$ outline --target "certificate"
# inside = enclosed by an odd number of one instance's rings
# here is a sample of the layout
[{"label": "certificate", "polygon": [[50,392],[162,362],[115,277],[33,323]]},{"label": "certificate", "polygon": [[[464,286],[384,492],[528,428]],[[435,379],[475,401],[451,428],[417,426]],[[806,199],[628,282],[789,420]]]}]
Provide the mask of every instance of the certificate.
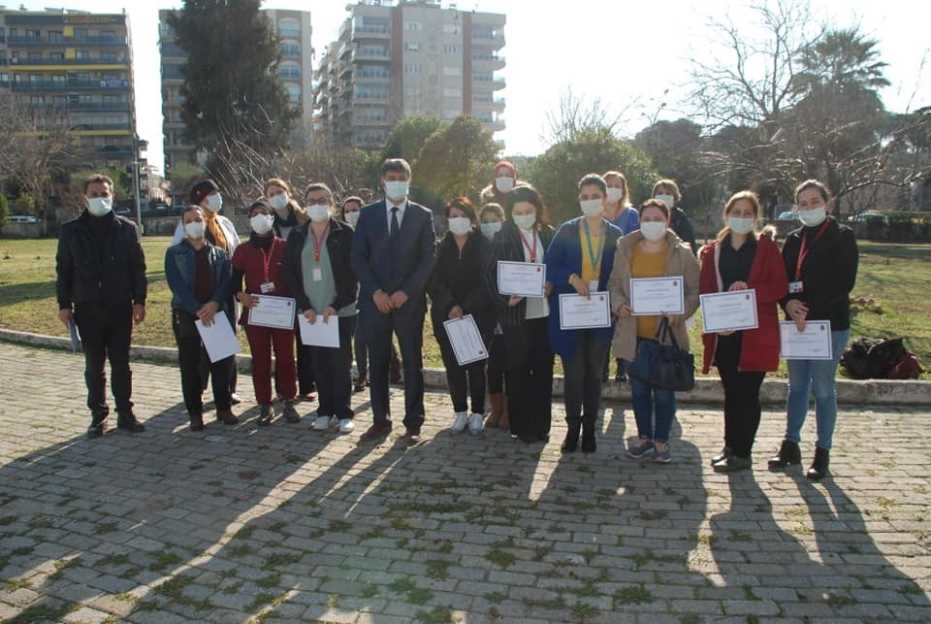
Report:
[{"label": "certificate", "polygon": [[559,294],[560,328],[563,330],[572,330],[611,327],[610,298],[608,292],[592,292],[589,299],[577,294]]},{"label": "certificate", "polygon": [[497,274],[498,292],[502,295],[507,295],[523,297],[545,297],[546,268],[544,264],[521,262],[497,261]]},{"label": "certificate", "polygon": [[684,278],[680,276],[674,277],[652,278],[631,278],[630,283],[630,296],[632,316],[684,315]]},{"label": "certificate", "polygon": [[780,321],[780,336],[781,358],[787,360],[829,360],[833,359],[831,328],[829,321],[807,321],[804,332],[799,332],[794,321]]},{"label": "certificate", "polygon": [[264,295],[251,295],[257,299],[257,304],[248,311],[248,324],[266,327],[292,330],[294,326],[295,302],[293,298]]},{"label": "certificate", "polygon": [[754,329],[759,328],[755,289],[743,290],[701,295],[700,300],[704,333],[718,333]]},{"label": "certificate", "polygon": [[215,314],[212,325],[207,326],[199,319],[195,320],[195,326],[199,333],[211,363],[217,362],[232,356],[240,352],[240,345],[233,331],[227,316],[224,312],[220,311]]},{"label": "certificate", "polygon": [[326,323],[322,314],[317,314],[315,323],[311,324],[303,314],[298,316],[302,344],[309,346],[313,346],[331,348],[340,348],[339,325],[339,318],[332,315]]},{"label": "certificate", "polygon": [[443,325],[459,365],[462,366],[488,358],[488,352],[472,315],[466,315],[460,318],[444,321]]}]

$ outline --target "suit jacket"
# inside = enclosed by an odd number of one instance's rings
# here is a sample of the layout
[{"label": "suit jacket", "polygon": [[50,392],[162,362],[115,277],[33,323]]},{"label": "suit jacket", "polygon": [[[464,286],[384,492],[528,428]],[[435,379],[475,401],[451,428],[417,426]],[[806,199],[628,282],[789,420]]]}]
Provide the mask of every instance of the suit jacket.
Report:
[{"label": "suit jacket", "polygon": [[353,269],[360,283],[359,306],[361,313],[377,311],[371,296],[380,289],[389,295],[400,290],[408,296],[410,304],[426,306],[425,292],[427,283],[433,271],[435,238],[432,211],[408,200],[397,241],[393,243],[389,240],[388,215],[386,202],[382,200],[362,208],[353,238],[351,257]]}]

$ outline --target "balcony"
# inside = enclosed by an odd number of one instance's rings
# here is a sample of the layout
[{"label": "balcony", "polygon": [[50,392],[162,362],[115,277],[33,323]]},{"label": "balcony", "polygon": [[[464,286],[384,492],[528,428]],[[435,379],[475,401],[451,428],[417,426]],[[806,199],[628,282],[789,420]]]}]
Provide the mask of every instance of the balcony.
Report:
[{"label": "balcony", "polygon": [[391,33],[390,29],[386,27],[370,26],[359,26],[353,30],[352,36],[353,40],[373,40],[371,39],[385,40],[390,39]]},{"label": "balcony", "polygon": [[492,82],[492,89],[496,91],[506,88],[506,82],[504,78],[495,78]]},{"label": "balcony", "polygon": [[7,36],[7,43],[9,47],[34,47],[65,46],[128,46],[128,39],[125,37],[86,37],[78,38],[58,37],[51,39],[38,37],[20,36]]},{"label": "balcony", "polygon": [[103,159],[116,161],[131,160],[133,157],[133,151],[131,147],[127,146],[119,146],[108,145],[104,146],[98,147],[95,150],[97,156]]},{"label": "balcony", "polygon": [[506,65],[505,58],[500,56],[489,54],[475,54],[472,58],[474,66],[478,69],[481,69],[491,71],[503,69]]},{"label": "balcony", "polygon": [[377,72],[369,72],[357,71],[354,75],[354,83],[388,83],[391,79],[390,73],[384,72],[385,73]]},{"label": "balcony", "polygon": [[353,53],[352,58],[353,62],[364,61],[391,62],[391,55],[386,50],[382,51],[371,49],[357,48]]},{"label": "balcony", "polygon": [[46,81],[14,82],[11,89],[16,92],[53,91],[80,91],[84,90],[93,91],[106,91],[129,90],[129,80],[118,80],[114,81]]},{"label": "balcony", "polygon": [[76,112],[105,113],[128,112],[132,111],[128,102],[107,104],[97,103],[73,103],[69,104],[63,103],[35,104],[30,105],[31,109],[63,110],[71,113]]},{"label": "balcony", "polygon": [[160,46],[160,53],[161,57],[185,59],[187,58],[187,53],[179,46],[173,42],[163,42]]},{"label": "balcony", "polygon": [[16,68],[22,66],[67,66],[104,65],[124,68],[129,65],[126,59],[111,58],[101,59],[50,59],[46,58],[36,59],[25,58],[9,59],[0,59],[0,66],[8,66]]},{"label": "balcony", "polygon": [[389,98],[389,93],[374,93],[370,92],[368,93],[358,94],[353,94],[352,99],[353,103],[386,103]]}]

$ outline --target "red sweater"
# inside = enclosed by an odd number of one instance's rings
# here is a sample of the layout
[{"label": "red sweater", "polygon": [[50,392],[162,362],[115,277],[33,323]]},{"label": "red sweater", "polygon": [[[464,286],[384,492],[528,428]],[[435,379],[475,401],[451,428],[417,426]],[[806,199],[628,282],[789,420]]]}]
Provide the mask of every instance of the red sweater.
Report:
[{"label": "red sweater", "polygon": [[[788,282],[781,254],[776,244],[765,234],[758,237],[756,251],[747,282],[749,288],[755,289],[758,309],[759,328],[752,330],[743,330],[739,370],[750,372],[769,372],[778,370],[780,347],[778,302],[788,293]],[[717,249],[720,242],[714,242],[701,249],[700,294],[706,294],[720,292]],[[704,350],[703,373],[707,374],[713,364],[717,341],[717,334],[703,334]]]},{"label": "red sweater", "polygon": [[[284,258],[286,243],[281,239],[275,236],[267,252],[251,242],[245,242],[236,247],[232,260],[232,265],[234,272],[243,272],[244,291],[249,294],[264,294],[278,296],[289,296],[288,291],[280,271],[281,264]],[[262,293],[261,285],[267,282],[275,283],[275,288],[272,292]],[[248,321],[248,309],[243,308],[240,320],[240,325],[246,325]]]}]

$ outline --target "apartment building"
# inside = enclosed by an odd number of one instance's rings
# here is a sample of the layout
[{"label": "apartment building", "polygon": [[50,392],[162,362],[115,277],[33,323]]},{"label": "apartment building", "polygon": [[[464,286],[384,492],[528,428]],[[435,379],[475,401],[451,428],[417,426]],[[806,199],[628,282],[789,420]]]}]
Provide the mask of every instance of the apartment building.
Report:
[{"label": "apartment building", "polygon": [[11,94],[29,105],[41,127],[42,119],[56,118],[56,127],[63,118],[93,164],[121,167],[131,163],[143,147],[136,134],[130,25],[126,14],[100,14],[59,9],[42,11],[10,10],[0,8],[0,98]]},{"label": "apartment building", "polygon": [[505,99],[497,94],[505,87],[504,79],[495,73],[506,67],[501,51],[505,44],[505,15],[459,10],[453,5],[444,8],[438,0],[364,0],[347,7],[348,15],[339,32],[337,40],[327,46],[321,57],[315,94],[317,127],[337,142],[363,148],[382,148],[394,122],[405,116],[431,115],[450,120],[462,114],[470,115],[480,120],[493,132],[504,130]]},{"label": "apartment building", "polygon": [[[280,39],[281,61],[277,70],[292,103],[303,111],[293,133],[292,140],[297,145],[309,139],[313,131],[313,81],[311,36],[312,32],[310,12],[304,11],[267,9],[263,11]],[[186,54],[177,44],[167,19],[172,10],[159,10],[159,37],[161,64],[161,81],[163,124],[163,139],[165,159],[165,171],[170,172],[175,163],[192,160],[193,148],[185,139],[185,126],[181,117],[181,111],[184,101],[180,91],[183,81],[182,68],[187,61]]]}]

